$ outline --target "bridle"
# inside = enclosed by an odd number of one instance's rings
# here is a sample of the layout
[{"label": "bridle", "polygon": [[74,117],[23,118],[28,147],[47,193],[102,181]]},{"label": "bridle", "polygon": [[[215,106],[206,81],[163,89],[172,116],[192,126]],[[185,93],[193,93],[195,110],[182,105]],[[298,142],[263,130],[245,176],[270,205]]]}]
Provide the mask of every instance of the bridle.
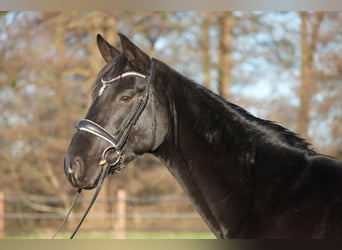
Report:
[{"label": "bridle", "polygon": [[103,163],[107,162],[106,155],[109,151],[113,150],[117,156],[115,161],[110,164],[110,173],[114,173],[122,170],[121,164],[117,164],[122,160],[123,156],[122,149],[126,142],[132,127],[135,125],[145,108],[150,96],[151,96],[153,108],[153,119],[152,130],[153,128],[151,146],[152,149],[155,141],[155,131],[156,123],[154,101],[154,97],[152,93],[151,89],[153,74],[153,64],[151,70],[151,75],[147,76],[133,71],[124,73],[119,76],[109,80],[100,79],[103,84],[99,91],[99,96],[101,96],[103,92],[107,85],[122,79],[126,77],[137,77],[147,81],[147,85],[144,90],[142,94],[139,98],[137,103],[126,118],[122,123],[119,128],[117,133],[115,136],[110,133],[105,129],[96,123],[92,121],[87,119],[83,119],[79,121],[76,125],[76,129],[80,131],[84,131],[94,135],[106,141],[111,145],[104,150],[102,154],[102,159],[99,165],[103,165]]},{"label": "bridle", "polygon": [[[98,93],[99,98],[101,96],[108,85],[127,77],[136,77],[147,81],[147,85],[144,90],[138,101],[129,114],[120,126],[116,135],[113,135],[100,125],[88,119],[83,119],[77,122],[76,127],[77,131],[84,131],[96,136],[104,140],[110,144],[103,152],[100,162],[98,164],[102,169],[93,197],[88,207],[71,236],[70,239],[73,239],[83,222],[95,201],[102,187],[103,182],[108,174],[115,174],[119,172],[123,169],[122,161],[124,157],[122,150],[127,140],[131,130],[138,120],[144,110],[149,99],[151,96],[153,122],[152,120],[152,129],[151,150],[153,149],[156,138],[156,120],[154,96],[151,90],[154,74],[153,60],[151,60],[151,65],[150,76],[143,75],[143,74],[133,71],[126,72],[118,76],[108,80],[101,79],[102,85]],[[52,237],[53,238],[60,232],[68,218],[83,188],[79,188],[76,193],[74,199],[68,212],[55,233]],[[116,155],[115,160],[110,161],[106,158],[109,151],[114,151]]]}]

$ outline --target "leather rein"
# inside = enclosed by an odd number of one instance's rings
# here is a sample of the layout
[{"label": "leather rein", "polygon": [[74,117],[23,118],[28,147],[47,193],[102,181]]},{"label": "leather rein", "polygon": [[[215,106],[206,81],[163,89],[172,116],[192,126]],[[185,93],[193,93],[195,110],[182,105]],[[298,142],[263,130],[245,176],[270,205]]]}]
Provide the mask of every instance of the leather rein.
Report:
[{"label": "leather rein", "polygon": [[[152,150],[155,143],[156,131],[156,121],[154,97],[151,90],[152,81],[154,76],[153,60],[152,59],[151,66],[150,76],[147,76],[134,71],[126,72],[114,78],[107,80],[101,79],[102,85],[97,96],[101,96],[108,85],[114,82],[127,77],[136,77],[147,81],[147,85],[141,96],[139,98],[137,103],[127,117],[120,126],[116,135],[114,136],[98,124],[88,119],[83,119],[77,122],[76,127],[77,131],[84,131],[96,136],[108,142],[111,145],[103,151],[101,160],[98,164],[102,169],[93,197],[87,209],[69,239],[73,239],[96,200],[105,179],[108,174],[115,174],[123,170],[122,161],[124,154],[122,150],[130,133],[132,127],[135,125],[145,108],[150,96],[152,100],[153,119],[152,126],[152,133],[151,148]],[[52,237],[53,239],[60,232],[68,218],[83,188],[79,188],[75,195],[70,208],[68,212],[55,233]],[[116,155],[116,159],[111,162],[107,160],[107,155],[109,151],[114,151]]]}]

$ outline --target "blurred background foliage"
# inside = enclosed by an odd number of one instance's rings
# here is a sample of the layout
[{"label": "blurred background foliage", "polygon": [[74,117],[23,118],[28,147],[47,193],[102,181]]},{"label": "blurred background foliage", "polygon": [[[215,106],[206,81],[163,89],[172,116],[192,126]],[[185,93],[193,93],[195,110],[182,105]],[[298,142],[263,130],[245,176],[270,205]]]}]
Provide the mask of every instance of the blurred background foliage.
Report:
[{"label": "blurred background foliage", "polygon": [[[273,120],[295,131],[314,145],[321,152],[342,159],[342,12],[121,12],[73,11],[63,12],[28,12],[0,12],[0,136],[0,190],[11,196],[31,198],[23,209],[62,214],[69,205],[68,197],[74,192],[63,173],[63,158],[74,129],[75,122],[83,117],[90,102],[90,90],[97,73],[105,65],[96,47],[96,34],[100,33],[119,49],[117,32],[123,33],[129,37],[141,48],[149,54],[162,60],[185,75],[262,118]],[[125,188],[130,194],[139,196],[158,195],[185,195],[162,164],[150,155],[138,159],[122,174],[108,178],[107,184],[101,195],[107,197],[113,196],[118,188]],[[37,197],[60,197],[65,204],[42,204]]]}]

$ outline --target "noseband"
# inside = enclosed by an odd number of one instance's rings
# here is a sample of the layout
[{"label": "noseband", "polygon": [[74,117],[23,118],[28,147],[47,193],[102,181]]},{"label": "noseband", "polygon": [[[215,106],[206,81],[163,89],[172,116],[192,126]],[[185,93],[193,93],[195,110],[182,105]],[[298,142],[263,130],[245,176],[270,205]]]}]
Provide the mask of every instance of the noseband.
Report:
[{"label": "noseband", "polygon": [[[127,72],[109,80],[101,79],[102,86],[99,91],[98,95],[101,96],[108,85],[118,80],[128,77],[136,77],[141,78],[147,81],[147,85],[141,96],[139,98],[137,103],[119,128],[117,134],[114,136],[98,124],[88,119],[83,119],[76,123],[76,129],[79,131],[84,131],[94,135],[108,142],[111,145],[103,151],[101,161],[97,164],[102,167],[102,171],[98,181],[95,193],[87,209],[70,238],[71,239],[75,236],[77,232],[87,215],[95,201],[102,187],[105,177],[109,174],[113,174],[121,171],[123,167],[121,163],[124,155],[122,149],[126,142],[132,127],[135,125],[145,108],[150,96],[152,97],[153,120],[152,125],[152,133],[151,150],[154,147],[156,134],[156,122],[154,97],[151,91],[151,87],[154,74],[153,60],[151,63],[150,77],[133,71]],[[66,216],[58,228],[56,232],[52,237],[53,238],[59,233],[70,214],[82,189],[78,189],[71,206]],[[117,157],[113,162],[109,162],[106,157],[108,152],[112,150],[115,152]]]}]

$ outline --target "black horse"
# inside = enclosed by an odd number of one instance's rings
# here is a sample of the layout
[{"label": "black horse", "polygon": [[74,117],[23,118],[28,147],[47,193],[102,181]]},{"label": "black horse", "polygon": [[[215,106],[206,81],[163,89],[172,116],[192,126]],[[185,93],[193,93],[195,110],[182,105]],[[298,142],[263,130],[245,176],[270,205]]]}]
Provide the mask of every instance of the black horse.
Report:
[{"label": "black horse", "polygon": [[113,47],[98,34],[98,47],[107,64],[99,74],[94,86],[92,103],[85,117],[78,125],[79,130],[72,138],[65,160],[65,171],[73,186],[79,188],[91,189],[95,187],[103,170],[101,162],[105,159],[109,161],[117,161],[121,168],[134,159],[136,155],[150,153],[162,160],[190,198],[194,206],[213,232],[219,238],[342,238],[342,163],[330,157],[321,155],[310,148],[309,144],[294,133],[272,122],[254,117],[242,108],[227,101],[183,76],[162,62],[148,56],[120,33],[122,52]]}]

